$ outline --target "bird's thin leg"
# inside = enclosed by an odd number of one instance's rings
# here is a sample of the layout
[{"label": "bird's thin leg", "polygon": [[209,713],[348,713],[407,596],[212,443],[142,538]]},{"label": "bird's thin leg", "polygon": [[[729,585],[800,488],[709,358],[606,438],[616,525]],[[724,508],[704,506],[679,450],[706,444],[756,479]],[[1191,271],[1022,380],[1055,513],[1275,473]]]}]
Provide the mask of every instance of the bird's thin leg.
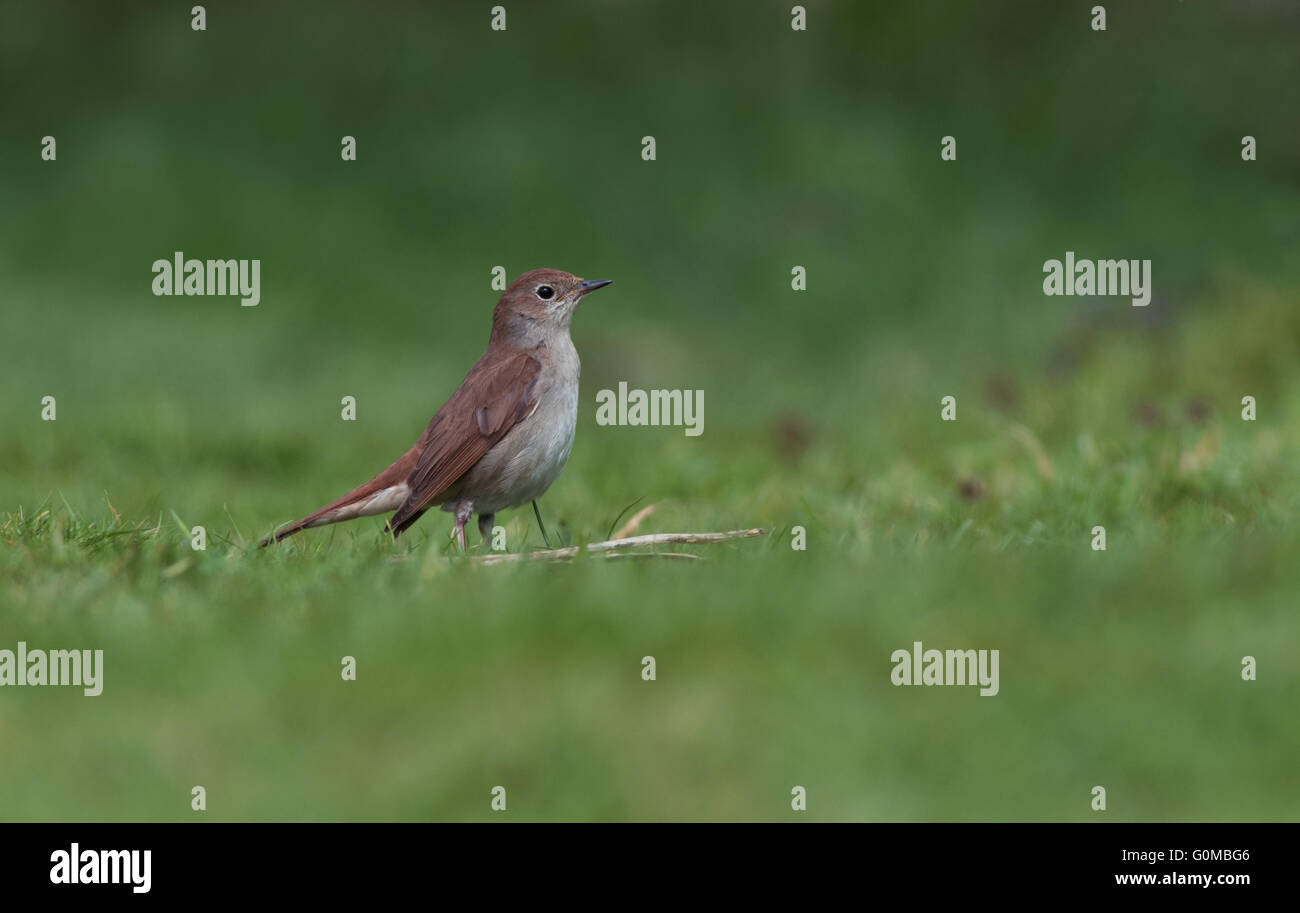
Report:
[{"label": "bird's thin leg", "polygon": [[473,501],[468,499],[463,499],[456,504],[454,515],[455,517],[454,533],[461,551],[466,551],[466,542],[464,528],[473,513]]},{"label": "bird's thin leg", "polygon": [[532,503],[539,526],[545,543],[548,549],[550,546],[548,535],[538,507],[537,501],[534,499]]},{"label": "bird's thin leg", "polygon": [[484,544],[488,543],[491,535],[494,518],[494,513],[480,513],[478,519],[478,528]]}]

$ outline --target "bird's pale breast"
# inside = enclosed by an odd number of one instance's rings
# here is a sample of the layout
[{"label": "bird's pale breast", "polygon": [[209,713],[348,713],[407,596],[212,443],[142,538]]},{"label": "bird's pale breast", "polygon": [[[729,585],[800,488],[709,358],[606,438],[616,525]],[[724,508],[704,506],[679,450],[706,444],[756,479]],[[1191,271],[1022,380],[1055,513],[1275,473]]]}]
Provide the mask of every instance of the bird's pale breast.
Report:
[{"label": "bird's pale breast", "polygon": [[557,346],[539,378],[537,406],[531,415],[512,429],[467,473],[459,490],[459,497],[473,499],[475,513],[485,514],[523,505],[541,496],[558,477],[565,466],[573,445],[576,425],[580,368],[577,353],[566,334],[563,348]]}]

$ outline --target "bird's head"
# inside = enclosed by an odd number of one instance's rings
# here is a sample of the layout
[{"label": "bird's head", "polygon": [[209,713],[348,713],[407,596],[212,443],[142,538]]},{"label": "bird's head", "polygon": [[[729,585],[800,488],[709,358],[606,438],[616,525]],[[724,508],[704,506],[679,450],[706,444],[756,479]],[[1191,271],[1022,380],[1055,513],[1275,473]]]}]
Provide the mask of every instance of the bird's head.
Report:
[{"label": "bird's head", "polygon": [[523,345],[535,345],[557,331],[567,333],[573,313],[584,295],[609,284],[612,280],[586,280],[567,272],[551,269],[536,269],[519,276],[502,295],[495,308],[492,333],[493,339]]}]

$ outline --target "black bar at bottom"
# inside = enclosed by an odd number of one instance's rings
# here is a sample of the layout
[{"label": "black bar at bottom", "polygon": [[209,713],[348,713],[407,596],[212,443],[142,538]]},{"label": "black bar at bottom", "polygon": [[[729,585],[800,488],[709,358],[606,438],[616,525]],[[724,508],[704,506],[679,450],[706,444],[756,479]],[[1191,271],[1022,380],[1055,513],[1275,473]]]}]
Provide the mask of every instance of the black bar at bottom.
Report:
[{"label": "black bar at bottom", "polygon": [[0,827],[0,887],[8,901],[27,894],[76,901],[114,895],[213,900],[275,897],[336,902],[353,896],[372,900],[392,889],[449,882],[478,886],[494,897],[502,890],[566,886],[567,896],[580,896],[598,885],[622,887],[630,900],[646,887],[659,897],[679,883],[744,893],[804,885],[810,890],[923,891],[926,898],[1040,896],[1043,891],[1181,898],[1194,891],[1229,902],[1256,888],[1284,890],[1297,831],[1290,824],[847,824],[791,826],[765,825],[504,825],[498,824],[7,824]]}]

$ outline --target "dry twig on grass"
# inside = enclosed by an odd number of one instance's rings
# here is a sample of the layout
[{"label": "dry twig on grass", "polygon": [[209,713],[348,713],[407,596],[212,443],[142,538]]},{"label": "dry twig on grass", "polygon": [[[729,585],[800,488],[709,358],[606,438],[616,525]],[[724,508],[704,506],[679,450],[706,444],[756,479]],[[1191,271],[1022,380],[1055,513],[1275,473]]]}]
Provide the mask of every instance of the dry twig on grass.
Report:
[{"label": "dry twig on grass", "polygon": [[[662,533],[614,539],[586,545],[584,550],[588,552],[610,552],[637,547],[670,544],[700,544],[755,537],[764,534],[765,530],[757,528],[711,533]],[[563,548],[522,553],[491,554],[472,557],[472,561],[487,564],[532,560],[569,560],[579,555],[583,550],[583,545]],[[636,554],[635,557],[659,557],[691,560],[699,556],[682,553],[654,552],[645,554]],[[631,557],[635,555],[609,554],[606,558]]]}]

